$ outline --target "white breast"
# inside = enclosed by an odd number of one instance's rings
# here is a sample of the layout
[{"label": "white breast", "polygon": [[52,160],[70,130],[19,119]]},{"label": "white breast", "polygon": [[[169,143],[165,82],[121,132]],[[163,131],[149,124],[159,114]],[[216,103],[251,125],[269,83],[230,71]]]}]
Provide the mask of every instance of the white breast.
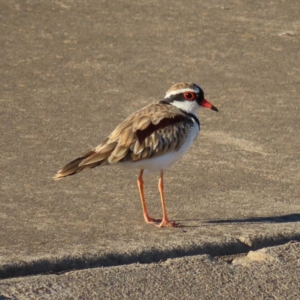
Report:
[{"label": "white breast", "polygon": [[148,159],[146,159],[134,162],[126,162],[121,164],[125,166],[125,167],[129,167],[142,169],[150,171],[158,171],[166,169],[180,159],[184,153],[188,150],[197,136],[199,132],[199,127],[197,123],[193,120],[194,123],[189,134],[179,150],[177,151],[170,152],[166,154],[152,158]]}]

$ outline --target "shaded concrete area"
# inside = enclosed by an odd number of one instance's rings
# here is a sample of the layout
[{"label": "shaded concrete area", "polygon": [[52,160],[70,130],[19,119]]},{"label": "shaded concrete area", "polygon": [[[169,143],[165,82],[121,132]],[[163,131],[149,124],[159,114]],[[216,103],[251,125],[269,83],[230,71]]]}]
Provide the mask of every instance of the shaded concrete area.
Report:
[{"label": "shaded concrete area", "polygon": [[[300,187],[299,183],[300,149],[299,95],[300,87],[300,4],[296,1],[277,1],[260,3],[256,1],[190,1],[188,5],[183,1],[164,2],[158,1],[71,1],[17,1],[0,2],[2,23],[1,32],[1,95],[0,100],[1,148],[0,165],[1,183],[0,198],[0,277],[4,278],[48,272],[142,262],[156,262],[170,258],[201,254],[217,255],[234,254],[300,239]],[[189,81],[197,83],[204,89],[206,98],[219,108],[219,114],[204,110],[200,111],[201,133],[186,156],[166,173],[165,182],[167,209],[170,219],[178,221],[185,226],[178,229],[158,229],[144,223],[136,182],[138,171],[107,167],[94,169],[57,182],[51,178],[61,166],[100,143],[125,117],[145,105],[161,100],[169,86],[177,81]],[[161,208],[157,186],[157,173],[145,177],[146,198],[152,217],[161,217]]]},{"label": "shaded concrete area", "polygon": [[300,242],[248,252],[247,256],[241,256],[227,262],[220,258],[214,258],[208,255],[204,255],[170,259],[165,262],[147,265],[137,264],[107,268],[99,268],[53,275],[37,276],[0,281],[0,287],[3,297],[14,295],[15,299],[298,299],[300,292],[299,282],[300,262],[299,258],[300,248]]}]

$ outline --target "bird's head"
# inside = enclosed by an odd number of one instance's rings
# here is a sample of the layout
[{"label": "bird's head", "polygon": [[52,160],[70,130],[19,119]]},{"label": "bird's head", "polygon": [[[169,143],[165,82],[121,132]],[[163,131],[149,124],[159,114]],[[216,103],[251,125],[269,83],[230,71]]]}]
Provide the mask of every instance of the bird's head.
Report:
[{"label": "bird's head", "polygon": [[194,114],[199,107],[204,107],[218,112],[218,109],[205,99],[203,90],[197,85],[193,83],[177,83],[172,85],[167,92],[163,101],[171,104],[188,113],[192,113]]}]

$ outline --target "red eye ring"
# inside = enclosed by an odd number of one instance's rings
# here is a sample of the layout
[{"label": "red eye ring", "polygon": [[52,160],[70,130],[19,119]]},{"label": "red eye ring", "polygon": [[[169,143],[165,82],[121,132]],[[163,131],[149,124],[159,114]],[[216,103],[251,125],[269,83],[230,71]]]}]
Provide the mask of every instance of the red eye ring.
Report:
[{"label": "red eye ring", "polygon": [[186,92],[183,94],[185,99],[189,101],[191,101],[195,99],[195,94],[192,92]]}]

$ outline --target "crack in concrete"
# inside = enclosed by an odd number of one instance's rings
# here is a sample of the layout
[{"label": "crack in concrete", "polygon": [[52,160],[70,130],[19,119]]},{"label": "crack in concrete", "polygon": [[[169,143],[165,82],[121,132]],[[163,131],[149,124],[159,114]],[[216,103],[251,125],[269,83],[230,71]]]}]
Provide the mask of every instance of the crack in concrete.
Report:
[{"label": "crack in concrete", "polygon": [[281,245],[294,240],[300,241],[300,234],[287,237],[285,236],[275,238],[269,237],[260,237],[260,238],[248,236],[243,240],[240,236],[226,245],[206,243],[189,248],[180,247],[164,250],[153,249],[138,251],[118,253],[105,253],[85,254],[77,256],[50,257],[17,261],[0,265],[0,279],[6,279],[10,278],[44,274],[44,275],[55,274],[59,275],[67,272],[92,268],[108,267],[138,263],[145,264],[162,262],[170,259],[188,256],[202,255],[206,254],[230,263],[237,257],[244,256],[250,251],[257,250],[266,247]]}]

